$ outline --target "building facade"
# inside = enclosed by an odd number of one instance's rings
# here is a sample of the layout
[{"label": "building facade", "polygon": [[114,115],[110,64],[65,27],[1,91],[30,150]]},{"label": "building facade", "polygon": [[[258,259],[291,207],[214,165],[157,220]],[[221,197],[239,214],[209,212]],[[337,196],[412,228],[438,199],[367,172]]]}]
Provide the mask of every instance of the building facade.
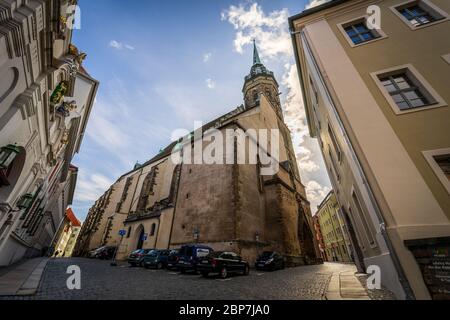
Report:
[{"label": "building facade", "polygon": [[[380,266],[382,283],[390,289],[401,299],[450,299],[449,270],[445,267],[449,260],[450,212],[449,179],[450,135],[450,92],[447,87],[450,82],[450,41],[441,37],[450,31],[450,3],[445,0],[424,0],[414,1],[396,0],[374,1],[350,0],[336,0],[311,9],[290,18],[290,26],[311,136],[318,139],[343,216],[354,233],[356,262],[365,267]],[[381,22],[375,14],[378,25],[373,24],[372,13],[378,11]]]},{"label": "building facade", "polygon": [[[110,202],[105,212],[94,208],[101,206],[102,199],[89,213],[88,222],[93,221],[92,226],[86,225],[86,237],[79,240],[80,254],[86,254],[88,249],[101,244],[101,239],[107,239],[107,244],[119,244],[118,259],[123,259],[131,252],[139,248],[177,248],[184,244],[202,243],[216,250],[233,250],[252,262],[264,250],[275,250],[283,253],[291,264],[315,263],[319,254],[313,231],[312,218],[304,187],[300,179],[289,131],[284,122],[279,99],[278,86],[274,76],[261,62],[255,45],[253,65],[249,74],[245,79],[243,90],[245,104],[218,118],[168,146],[152,159],[120,177],[110,190]],[[280,168],[276,172],[262,175],[267,164],[264,159],[256,159],[255,164],[237,162],[239,146],[249,146],[255,138],[250,135],[233,135],[226,141],[219,138],[227,136],[227,128],[235,133],[241,129],[243,133],[249,129],[276,129],[278,136],[268,135],[268,146],[279,145],[279,157],[272,164]],[[212,153],[220,162],[209,163],[174,162],[172,157],[189,155],[194,159],[198,148],[202,150],[215,149]],[[231,162],[226,161],[229,154],[222,154],[212,146],[231,151]],[[117,234],[121,227],[127,234],[122,238]],[[243,156],[250,156],[246,148]],[[88,235],[88,229],[95,231]]]},{"label": "building facade", "polygon": [[81,227],[81,223],[76,217],[71,208],[66,209],[66,214],[61,224],[56,236],[53,254],[56,257],[71,257],[79,234]]},{"label": "building facade", "polygon": [[45,254],[64,216],[67,206],[71,204],[75,187],[78,169],[71,165],[72,158],[79,150],[99,83],[91,77],[81,65],[87,56],[71,44],[72,32],[69,24],[76,1],[44,1],[40,0],[18,1],[0,1],[0,203],[0,266],[9,265],[21,259]]},{"label": "building facade", "polygon": [[333,191],[331,191],[325,198],[319,206],[315,216],[319,225],[324,247],[323,248],[326,254],[326,261],[335,262],[353,262],[352,253],[352,247],[347,227],[344,222],[340,214],[340,209]]},{"label": "building facade", "polygon": [[313,220],[314,230],[320,254],[322,261],[329,261],[329,260],[326,249],[325,244],[322,233],[319,221],[317,214],[313,216]]}]

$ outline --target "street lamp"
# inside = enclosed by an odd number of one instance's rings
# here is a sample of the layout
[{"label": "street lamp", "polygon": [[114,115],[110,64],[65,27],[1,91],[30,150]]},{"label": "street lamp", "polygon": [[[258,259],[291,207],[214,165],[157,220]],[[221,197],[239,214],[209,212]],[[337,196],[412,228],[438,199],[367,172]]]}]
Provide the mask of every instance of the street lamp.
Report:
[{"label": "street lamp", "polygon": [[0,169],[4,169],[8,168],[13,161],[20,152],[20,150],[18,146],[12,144],[8,144],[8,145],[1,148],[0,151]]}]

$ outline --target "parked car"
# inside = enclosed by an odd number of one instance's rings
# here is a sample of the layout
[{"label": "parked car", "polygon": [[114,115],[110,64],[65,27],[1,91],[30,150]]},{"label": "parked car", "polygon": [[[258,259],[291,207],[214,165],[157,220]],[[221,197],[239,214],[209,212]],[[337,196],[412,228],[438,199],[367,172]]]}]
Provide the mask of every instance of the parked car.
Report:
[{"label": "parked car", "polygon": [[285,261],[284,257],[280,254],[276,252],[272,251],[265,251],[258,257],[255,263],[255,268],[258,270],[268,270],[272,271],[282,269],[284,269],[285,265]]},{"label": "parked car", "polygon": [[143,261],[146,254],[151,250],[154,250],[152,249],[140,249],[133,251],[129,256],[127,260],[130,265],[133,266],[143,266]]},{"label": "parked car", "polygon": [[250,271],[249,263],[233,252],[216,251],[211,253],[207,256],[201,259],[197,266],[197,270],[205,277],[212,273],[220,274],[218,275],[224,279],[231,273],[241,273],[244,275],[248,275]]},{"label": "parked car", "polygon": [[205,257],[215,250],[207,246],[201,245],[185,245],[180,248],[179,259],[177,264],[177,268],[179,269],[182,274],[188,271],[192,271],[197,272],[197,267],[199,260]]},{"label": "parked car", "polygon": [[155,250],[157,249],[149,251],[146,255],[145,255],[143,264],[145,268],[156,267],[157,269],[161,269],[167,267],[170,250]]},{"label": "parked car", "polygon": [[175,250],[171,250],[168,257],[167,268],[168,269],[173,269],[177,268],[177,264],[179,260],[180,257],[179,252],[180,254],[180,249],[173,249]]},{"label": "parked car", "polygon": [[102,246],[89,252],[89,257],[92,258],[96,258],[104,260],[111,259],[115,253],[116,247],[110,246]]}]

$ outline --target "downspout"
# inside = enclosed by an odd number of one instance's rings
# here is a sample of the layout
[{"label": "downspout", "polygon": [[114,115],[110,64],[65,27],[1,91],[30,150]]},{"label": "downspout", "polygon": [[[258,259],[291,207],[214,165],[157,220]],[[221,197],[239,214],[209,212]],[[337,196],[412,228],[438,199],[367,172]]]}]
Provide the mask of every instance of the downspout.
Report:
[{"label": "downspout", "polygon": [[175,193],[174,206],[174,208],[172,218],[171,227],[169,235],[169,241],[168,239],[167,249],[170,249],[170,245],[171,243],[173,230],[175,218],[178,195],[179,187],[181,179],[181,175],[183,166],[184,165],[180,164],[179,172],[177,174],[177,179],[178,179]]},{"label": "downspout", "polygon": [[[381,234],[391,255],[393,264],[398,276],[398,279],[404,291],[406,300],[416,300],[412,289],[407,279],[397,254],[386,230],[386,224],[377,201],[374,195],[371,187],[367,182],[366,176],[350,140],[346,130],[336,109],[336,107],[325,82],[320,75],[320,80],[324,88],[333,111],[338,122],[340,128],[344,134],[344,138],[350,150],[351,155],[364,182],[365,187],[376,214],[379,224]],[[316,61],[311,51],[303,30],[297,32],[293,27],[292,19],[290,20],[291,30],[291,36],[294,46],[296,63],[299,73],[300,82],[302,86],[302,90],[304,90],[304,84],[302,80],[299,57],[296,42],[295,35],[299,33],[306,46],[306,47],[317,71],[320,71]],[[303,91],[303,97],[306,107],[306,100]]]}]

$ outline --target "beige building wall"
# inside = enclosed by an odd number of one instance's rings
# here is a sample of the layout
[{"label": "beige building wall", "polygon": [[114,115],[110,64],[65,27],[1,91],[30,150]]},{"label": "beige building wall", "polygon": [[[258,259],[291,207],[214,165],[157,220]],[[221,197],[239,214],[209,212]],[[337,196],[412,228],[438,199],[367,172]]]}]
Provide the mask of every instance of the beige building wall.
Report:
[{"label": "beige building wall", "polygon": [[[404,292],[397,279],[399,275],[394,267],[396,254],[416,298],[427,299],[431,297],[425,285],[419,265],[410,250],[405,245],[405,241],[432,238],[441,238],[450,236],[450,200],[448,192],[424,156],[425,151],[450,147],[450,111],[447,104],[450,98],[450,92],[447,85],[450,81],[449,64],[441,57],[450,51],[450,42],[441,37],[450,30],[448,19],[413,31],[391,8],[404,2],[395,0],[377,1],[361,1],[353,0],[291,21],[296,31],[295,42],[299,55],[299,65],[304,86],[311,133],[321,141],[324,156],[333,185],[338,192],[339,203],[347,212],[357,232],[359,245],[363,249],[365,265],[376,264],[382,266],[384,283],[400,297],[404,297]],[[434,108],[423,108],[404,113],[398,112],[377,83],[376,74],[401,66],[410,68],[439,101]],[[382,31],[386,36],[372,42],[352,47],[339,25],[365,15],[367,8],[371,3],[381,7]],[[342,162],[333,166],[331,158],[336,156],[328,130],[330,124],[342,152]],[[434,0],[430,2],[447,13],[450,12],[450,2]],[[389,235],[388,243],[383,236],[384,221]],[[319,102],[314,101],[315,91],[319,97]],[[389,239],[395,249],[389,247]]]}]

